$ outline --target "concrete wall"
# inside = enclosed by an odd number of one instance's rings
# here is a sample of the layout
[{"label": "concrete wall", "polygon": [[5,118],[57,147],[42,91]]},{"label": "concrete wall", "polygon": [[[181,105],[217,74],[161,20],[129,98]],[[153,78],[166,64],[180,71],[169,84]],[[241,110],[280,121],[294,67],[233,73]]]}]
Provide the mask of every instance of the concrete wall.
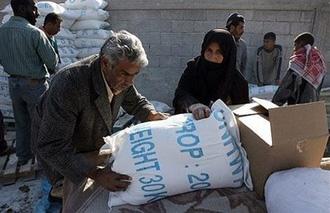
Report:
[{"label": "concrete wall", "polygon": [[[249,63],[248,69],[253,69],[256,49],[262,44],[264,32],[274,31],[277,35],[277,43],[282,45],[284,58],[282,69],[282,76],[286,70],[293,46],[293,39],[299,32],[312,31],[317,37],[317,45],[323,52],[330,68],[330,41],[326,39],[330,32],[328,25],[330,22],[329,1],[308,0],[288,1],[290,0],[274,1],[266,0],[236,1],[196,0],[192,1],[186,0],[112,0],[109,7],[111,15],[110,22],[113,30],[126,29],[140,37],[149,56],[150,64],[137,79],[136,84],[139,90],[150,99],[155,99],[171,103],[176,86],[188,60],[199,54],[201,42],[205,33],[209,30],[216,27],[224,27],[228,15],[235,10],[245,16],[246,20],[245,34],[243,36],[248,45]],[[330,85],[330,80],[326,80],[326,84]]]},{"label": "concrete wall", "polygon": [[[140,37],[148,54],[149,64],[138,77],[136,84],[141,93],[151,99],[155,99],[171,103],[176,86],[188,60],[199,54],[201,42],[205,33],[209,30],[216,27],[224,27],[228,15],[235,10],[245,16],[246,20],[245,34],[243,36],[248,45],[249,63],[248,69],[253,69],[256,49],[262,44],[264,32],[272,31],[277,34],[277,43],[283,46],[284,60],[282,66],[282,74],[286,71],[288,59],[292,52],[293,44],[293,38],[299,33],[305,31],[312,31],[317,38],[316,44],[323,52],[330,68],[330,41],[326,38],[330,33],[330,0],[299,0],[295,1],[285,0],[274,1],[268,0],[230,1],[214,0],[111,0],[107,9],[111,12],[109,21],[113,30],[126,29]],[[10,0],[0,0],[0,8],[7,4]],[[330,78],[326,78],[325,85],[330,86]],[[52,0],[57,3],[65,0]]]}]

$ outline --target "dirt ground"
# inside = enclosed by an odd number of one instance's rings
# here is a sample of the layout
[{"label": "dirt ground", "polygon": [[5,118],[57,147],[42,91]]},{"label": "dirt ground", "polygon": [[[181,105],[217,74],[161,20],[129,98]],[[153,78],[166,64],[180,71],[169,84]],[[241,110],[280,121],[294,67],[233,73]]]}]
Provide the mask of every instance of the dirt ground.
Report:
[{"label": "dirt ground", "polygon": [[26,213],[33,212],[33,209],[38,201],[42,196],[41,189],[41,179],[39,178],[35,180],[26,181],[22,180],[18,180],[15,184],[7,186],[0,186],[0,212],[9,212]]}]

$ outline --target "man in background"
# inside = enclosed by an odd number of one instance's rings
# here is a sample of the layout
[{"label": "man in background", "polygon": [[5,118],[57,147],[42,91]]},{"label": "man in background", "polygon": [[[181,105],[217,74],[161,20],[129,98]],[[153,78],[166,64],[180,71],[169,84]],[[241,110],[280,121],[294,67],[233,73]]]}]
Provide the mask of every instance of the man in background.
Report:
[{"label": "man in background", "polygon": [[58,59],[54,50],[46,36],[41,30],[34,26],[39,15],[38,10],[35,4],[37,0],[11,0],[11,5],[14,14],[9,21],[4,24],[0,27],[0,64],[4,67],[4,71],[10,75],[9,80],[9,90],[12,101],[16,131],[16,154],[18,158],[17,164],[20,166],[26,164],[33,157],[30,146],[31,136],[31,119],[33,110],[40,97],[48,87],[46,79],[49,75],[48,70],[54,70],[57,63]]},{"label": "man in background", "polygon": [[282,48],[280,45],[276,45],[276,34],[272,32],[269,32],[264,35],[264,45],[258,48],[257,53],[256,73],[257,81],[258,86],[269,85],[278,85],[279,83],[281,69],[282,57]]},{"label": "man in background", "polygon": [[231,14],[230,14],[227,20],[226,25],[227,30],[231,33],[235,40],[237,49],[236,65],[236,69],[241,72],[242,75],[246,78],[247,78],[246,68],[247,62],[247,49],[246,42],[240,37],[244,34],[245,21],[243,16],[237,13],[233,13]]},{"label": "man in background", "polygon": [[63,21],[61,17],[55,13],[50,13],[46,15],[43,26],[40,28],[43,30],[52,46],[54,49],[57,55],[59,60],[58,63],[61,63],[57,42],[55,38],[55,35],[60,32],[61,25],[62,21]]}]

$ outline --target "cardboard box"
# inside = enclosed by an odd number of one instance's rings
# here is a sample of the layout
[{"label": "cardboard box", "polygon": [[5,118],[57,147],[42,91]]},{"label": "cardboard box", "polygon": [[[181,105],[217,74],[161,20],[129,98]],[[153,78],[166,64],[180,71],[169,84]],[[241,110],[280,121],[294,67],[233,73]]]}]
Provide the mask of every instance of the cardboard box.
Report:
[{"label": "cardboard box", "polygon": [[264,187],[266,180],[273,172],[298,167],[320,167],[320,162],[323,155],[328,138],[328,129],[326,111],[324,102],[318,102],[280,107],[268,101],[260,99],[252,99],[257,102],[240,106],[233,111],[236,116],[238,122],[242,143],[247,152],[247,154],[250,164],[250,170],[255,190],[259,197],[263,197]]}]

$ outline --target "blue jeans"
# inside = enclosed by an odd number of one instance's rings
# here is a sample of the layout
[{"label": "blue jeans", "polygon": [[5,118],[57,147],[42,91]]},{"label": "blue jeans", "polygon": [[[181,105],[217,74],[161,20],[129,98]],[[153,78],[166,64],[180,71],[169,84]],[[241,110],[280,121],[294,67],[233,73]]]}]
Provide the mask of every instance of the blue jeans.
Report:
[{"label": "blue jeans", "polygon": [[9,88],[10,96],[12,100],[13,109],[15,121],[16,135],[16,154],[19,161],[23,161],[28,160],[33,157],[30,145],[31,131],[31,123],[32,113],[41,96],[48,88],[48,84],[46,79],[29,79],[21,77],[9,77]]}]

